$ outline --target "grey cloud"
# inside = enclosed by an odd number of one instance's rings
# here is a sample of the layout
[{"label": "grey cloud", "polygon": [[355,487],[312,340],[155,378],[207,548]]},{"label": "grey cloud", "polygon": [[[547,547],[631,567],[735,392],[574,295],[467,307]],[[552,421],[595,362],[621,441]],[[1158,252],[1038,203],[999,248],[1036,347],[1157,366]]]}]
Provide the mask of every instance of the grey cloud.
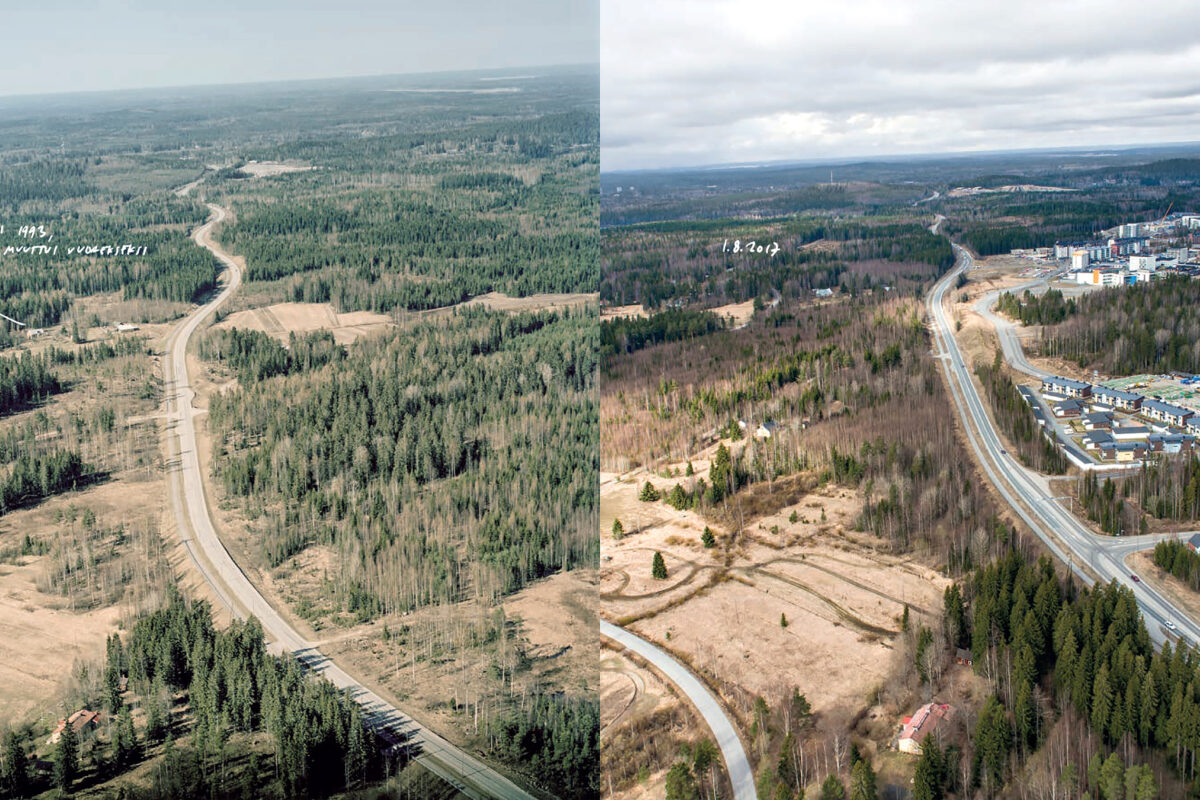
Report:
[{"label": "grey cloud", "polygon": [[606,0],[602,8],[602,145],[605,170],[776,158],[835,157],[894,152],[947,150],[1144,141],[1149,136],[1172,140],[1200,139],[1193,103],[1200,52],[1195,39],[1200,5],[1170,0],[1139,4],[1135,13],[1127,3],[1103,0],[1086,3],[1040,2],[981,3],[911,0],[901,3],[847,0],[835,7],[756,0],[693,2],[678,0]]}]

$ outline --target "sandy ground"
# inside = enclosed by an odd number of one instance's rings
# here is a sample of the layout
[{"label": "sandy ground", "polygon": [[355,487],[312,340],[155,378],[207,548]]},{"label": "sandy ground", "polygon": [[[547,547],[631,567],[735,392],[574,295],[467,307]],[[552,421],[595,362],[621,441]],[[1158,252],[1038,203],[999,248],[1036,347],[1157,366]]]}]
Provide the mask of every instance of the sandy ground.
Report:
[{"label": "sandy ground", "polygon": [[294,163],[250,161],[241,167],[241,171],[256,177],[268,177],[292,172],[307,171],[314,168],[310,165],[298,164]]},{"label": "sandy ground", "polygon": [[0,688],[0,720],[13,721],[56,712],[53,698],[61,692],[76,662],[99,659],[104,655],[106,637],[117,629],[120,610],[114,606],[83,613],[74,613],[63,607],[64,598],[39,592],[35,583],[41,568],[39,558],[26,558],[20,566],[0,564]]},{"label": "sandy ground", "polygon": [[606,306],[601,309],[601,319],[605,320],[621,318],[646,318],[648,314],[641,304],[633,304],[622,306]]},{"label": "sandy ground", "polygon": [[232,314],[213,327],[219,329],[229,329],[236,328],[262,331],[285,343],[292,332],[305,333],[323,329],[332,331],[336,341],[342,344],[348,344],[360,337],[384,331],[392,325],[392,319],[386,315],[363,311],[337,314],[329,304],[283,303],[266,307],[240,311]]},{"label": "sandy ground", "polygon": [[713,308],[710,311],[723,319],[729,319],[731,323],[730,327],[735,328],[739,328],[745,326],[752,318],[754,314],[754,299],[740,303],[735,303]]},{"label": "sandy ground", "polygon": [[522,297],[513,297],[497,292],[491,292],[471,299],[462,304],[461,307],[483,306],[496,311],[519,312],[526,311],[559,310],[566,308],[587,305],[598,301],[598,293],[545,293]]},{"label": "sandy ground", "polygon": [[[77,662],[103,659],[106,637],[117,630],[121,620],[131,609],[109,606],[88,610],[71,610],[69,600],[60,594],[40,592],[36,582],[44,573],[49,556],[21,558],[18,564],[0,564],[0,721],[58,715],[57,705]],[[60,495],[33,508],[15,511],[0,518],[0,546],[13,546],[27,531],[36,539],[52,541],[58,529],[57,514],[68,507],[92,510],[103,525],[157,518],[165,497],[161,479],[137,481],[109,481],[81,491]]]},{"label": "sandy ground", "polygon": [[[645,503],[636,499],[647,477],[664,493],[676,482],[637,471],[627,476],[601,475],[601,525],[602,532],[601,613],[675,653],[723,689],[771,696],[794,685],[806,694],[817,713],[844,715],[865,707],[869,693],[886,679],[905,603],[913,616],[936,615],[947,580],[911,559],[875,552],[872,539],[850,531],[862,500],[854,492],[830,486],[819,488],[773,514],[746,522],[732,547],[727,531],[708,521],[718,535],[718,547],[706,550],[699,541],[706,521],[691,511],[679,512],[662,502]],[[662,552],[669,572],[666,581],[651,577],[653,552]],[[620,518],[627,534],[615,541],[610,532],[613,518]],[[698,476],[706,473],[708,464],[692,459]],[[620,703],[620,693],[607,692],[607,703]]]}]

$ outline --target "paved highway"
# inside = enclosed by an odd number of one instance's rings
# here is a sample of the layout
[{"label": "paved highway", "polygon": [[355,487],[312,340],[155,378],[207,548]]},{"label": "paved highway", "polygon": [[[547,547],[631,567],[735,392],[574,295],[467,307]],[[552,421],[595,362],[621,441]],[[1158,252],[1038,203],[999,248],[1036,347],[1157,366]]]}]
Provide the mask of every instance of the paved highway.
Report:
[{"label": "paved highway", "polygon": [[982,404],[953,334],[953,327],[945,308],[944,298],[959,276],[973,266],[972,256],[963,248],[953,244],[958,260],[956,267],[937,283],[928,298],[929,313],[932,320],[937,356],[942,362],[953,399],[972,448],[985,471],[999,492],[1056,557],[1066,564],[1085,582],[1116,580],[1131,588],[1153,639],[1161,643],[1167,638],[1163,623],[1170,621],[1178,625],[1179,632],[1194,645],[1200,641],[1200,627],[1159,593],[1142,582],[1133,580],[1122,560],[1133,551],[1151,547],[1158,540],[1181,534],[1153,535],[1142,537],[1108,537],[1095,534],[1053,499],[1046,478],[1028,469],[1006,452]]},{"label": "paved highway", "polygon": [[735,800],[756,800],[757,796],[751,768],[735,726],[725,714],[720,704],[698,678],[665,651],[626,630],[601,619],[600,633],[649,662],[682,691],[698,710],[711,730],[722,753],[733,787]]},{"label": "paved highway", "polygon": [[307,641],[266,601],[223,546],[213,526],[198,461],[194,420],[198,413],[193,404],[194,395],[187,367],[186,352],[190,339],[200,325],[238,289],[242,274],[230,255],[211,239],[212,228],[227,217],[224,208],[208,203],[213,216],[191,235],[196,244],[211,251],[227,268],[225,285],[213,299],[190,314],[172,331],[163,363],[167,394],[169,464],[179,466],[170,472],[170,494],[180,536],[198,569],[233,614],[243,618],[253,615],[262,623],[272,653],[291,652],[309,670],[348,690],[363,709],[368,723],[394,746],[406,748],[416,761],[473,800],[533,800],[533,796],[490,767],[419,724],[358,682]]}]

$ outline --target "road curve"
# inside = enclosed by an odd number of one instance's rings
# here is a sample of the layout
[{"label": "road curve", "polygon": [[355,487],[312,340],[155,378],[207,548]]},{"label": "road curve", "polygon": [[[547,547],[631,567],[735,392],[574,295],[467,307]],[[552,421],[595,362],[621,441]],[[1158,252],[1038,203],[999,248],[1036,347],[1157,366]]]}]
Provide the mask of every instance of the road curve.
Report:
[{"label": "road curve", "polygon": [[958,260],[955,268],[937,282],[927,298],[929,316],[932,323],[937,358],[941,360],[949,388],[971,448],[994,486],[1052,553],[1085,582],[1117,580],[1132,590],[1153,639],[1160,643],[1169,638],[1163,624],[1169,621],[1177,624],[1179,633],[1194,646],[1200,641],[1200,627],[1182,611],[1145,583],[1132,580],[1123,558],[1135,550],[1150,548],[1159,540],[1187,536],[1183,534],[1150,535],[1143,537],[1110,537],[1095,534],[1051,497],[1045,478],[1026,468],[1007,453],[979,397],[957,343],[944,303],[945,294],[974,263],[970,252],[952,242]]},{"label": "road curve", "polygon": [[649,662],[686,695],[699,712],[712,732],[721,751],[732,783],[736,800],[756,800],[757,796],[751,768],[735,726],[726,715],[720,704],[698,678],[666,652],[625,629],[601,619],[600,624],[601,635],[619,644]]},{"label": "road curve", "polygon": [[212,524],[196,449],[194,394],[187,369],[186,350],[193,334],[239,287],[242,273],[231,256],[211,238],[212,228],[228,216],[224,208],[207,203],[214,216],[192,233],[193,242],[211,252],[227,269],[224,287],[209,301],[188,315],[170,334],[163,363],[167,401],[169,490],[180,538],[202,575],[234,615],[243,618],[253,615],[261,622],[268,640],[268,649],[276,654],[291,652],[306,668],[348,691],[363,709],[366,720],[387,742],[407,748],[417,762],[473,800],[534,800],[533,796],[486,764],[422,726],[355,680],[304,638],[265,600],[222,544]]}]

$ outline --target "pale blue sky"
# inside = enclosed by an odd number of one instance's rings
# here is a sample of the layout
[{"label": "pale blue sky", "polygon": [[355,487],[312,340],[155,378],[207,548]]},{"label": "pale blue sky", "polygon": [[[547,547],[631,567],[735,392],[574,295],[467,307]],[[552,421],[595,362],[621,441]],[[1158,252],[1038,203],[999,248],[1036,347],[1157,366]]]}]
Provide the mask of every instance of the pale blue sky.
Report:
[{"label": "pale blue sky", "polygon": [[598,62],[599,0],[423,0],[42,0],[35,3],[0,0],[4,43],[0,53],[0,96],[150,87],[229,83]]}]

